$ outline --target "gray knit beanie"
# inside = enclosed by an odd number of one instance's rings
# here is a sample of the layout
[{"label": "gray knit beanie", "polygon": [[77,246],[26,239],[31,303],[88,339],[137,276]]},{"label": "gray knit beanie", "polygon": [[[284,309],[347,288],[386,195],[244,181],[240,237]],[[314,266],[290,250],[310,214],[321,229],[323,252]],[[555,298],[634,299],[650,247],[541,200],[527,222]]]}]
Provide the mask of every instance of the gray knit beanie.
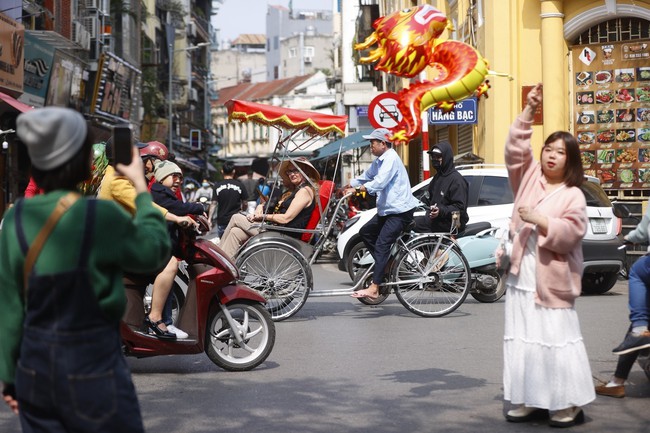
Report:
[{"label": "gray knit beanie", "polygon": [[26,146],[33,166],[41,170],[50,170],[61,166],[74,157],[81,148],[88,133],[86,121],[80,113],[71,109],[59,107],[45,107],[26,112],[18,116],[16,121],[17,127],[17,134]]}]

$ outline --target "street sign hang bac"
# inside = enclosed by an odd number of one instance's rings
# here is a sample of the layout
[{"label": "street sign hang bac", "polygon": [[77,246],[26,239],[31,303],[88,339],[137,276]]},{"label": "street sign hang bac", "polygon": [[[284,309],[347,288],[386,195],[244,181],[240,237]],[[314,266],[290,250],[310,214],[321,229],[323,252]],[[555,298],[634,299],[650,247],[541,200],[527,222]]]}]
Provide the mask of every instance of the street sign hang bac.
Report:
[{"label": "street sign hang bac", "polygon": [[465,99],[456,103],[452,111],[446,112],[437,108],[430,108],[428,111],[428,120],[429,124],[476,124],[478,120],[477,113],[477,98],[474,97]]}]

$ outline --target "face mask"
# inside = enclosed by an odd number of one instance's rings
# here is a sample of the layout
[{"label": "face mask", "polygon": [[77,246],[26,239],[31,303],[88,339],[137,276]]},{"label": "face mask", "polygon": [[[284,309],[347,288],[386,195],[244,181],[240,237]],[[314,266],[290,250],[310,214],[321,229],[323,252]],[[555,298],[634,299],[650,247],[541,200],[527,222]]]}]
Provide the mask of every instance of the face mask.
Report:
[{"label": "face mask", "polygon": [[209,187],[209,183],[202,183],[202,187]]},{"label": "face mask", "polygon": [[430,158],[431,166],[437,169],[441,167],[442,163],[442,159],[436,159]]}]

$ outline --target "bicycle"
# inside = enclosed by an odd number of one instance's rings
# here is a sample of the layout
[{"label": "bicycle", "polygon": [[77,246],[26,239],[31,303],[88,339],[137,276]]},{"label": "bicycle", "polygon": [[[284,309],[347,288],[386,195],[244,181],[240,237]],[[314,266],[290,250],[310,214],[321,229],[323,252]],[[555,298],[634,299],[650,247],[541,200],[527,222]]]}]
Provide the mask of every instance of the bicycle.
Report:
[{"label": "bicycle", "polygon": [[[454,228],[448,233],[417,233],[413,231],[415,224],[411,223],[398,238],[391,249],[391,257],[387,266],[385,281],[379,285],[379,295],[378,299],[360,298],[361,302],[368,305],[378,305],[390,295],[392,289],[402,305],[408,310],[423,317],[442,317],[456,310],[465,300],[470,292],[472,277],[469,264],[453,236],[457,230],[456,219],[454,219]],[[368,268],[356,275],[353,289],[358,290],[370,286],[374,262]]]},{"label": "bicycle", "polygon": [[[337,215],[342,205],[352,194],[345,195],[338,200],[332,212],[327,211],[333,203],[331,197],[333,188],[331,183],[321,185],[321,193],[312,219],[320,224],[302,230],[269,225],[262,222],[259,233],[247,241],[239,250],[236,261],[242,283],[261,292],[267,300],[266,306],[274,321],[285,320],[299,311],[310,296],[320,297],[349,295],[363,287],[372,268],[368,269],[352,288],[313,292],[313,276],[311,267],[319,257],[335,222],[334,218],[327,220],[327,215]],[[467,261],[452,234],[440,233],[415,234],[411,225],[404,230],[393,247],[387,271],[388,280],[380,286],[380,297],[375,300],[359,298],[365,304],[380,304],[393,288],[398,299],[409,311],[424,317],[441,317],[457,309],[467,297],[471,283],[471,273]],[[345,124],[345,116],[334,116],[287,109],[242,101],[233,100],[226,103],[230,118],[245,121],[254,121],[274,127],[295,128],[290,134],[284,134],[280,131],[276,152],[288,157],[289,140],[307,130],[313,137],[332,132],[332,124]],[[288,232],[301,233],[304,241],[288,236]],[[287,115],[280,115],[285,110]]]}]

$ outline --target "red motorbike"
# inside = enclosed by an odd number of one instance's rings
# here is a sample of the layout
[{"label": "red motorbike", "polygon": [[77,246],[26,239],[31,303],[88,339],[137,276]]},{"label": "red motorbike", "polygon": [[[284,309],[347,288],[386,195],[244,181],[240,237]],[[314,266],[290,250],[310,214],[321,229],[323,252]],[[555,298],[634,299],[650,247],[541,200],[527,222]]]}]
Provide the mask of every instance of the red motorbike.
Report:
[{"label": "red motorbike", "polygon": [[216,246],[208,240],[197,238],[197,234],[206,233],[209,229],[206,218],[198,217],[199,230],[188,229],[182,230],[180,242],[182,251],[182,258],[188,265],[180,267],[186,272],[186,278],[177,278],[173,288],[174,300],[174,325],[190,334],[188,338],[173,340],[162,340],[144,330],[143,323],[146,311],[145,292],[153,277],[124,277],[127,299],[127,309],[121,323],[121,333],[125,355],[139,358],[162,355],[179,354],[196,354],[204,351],[215,364],[228,371],[244,371],[253,369],[262,363],[271,352],[275,341],[275,325],[264,305],[265,299],[260,293],[236,282],[239,277],[238,272],[231,260]]}]

